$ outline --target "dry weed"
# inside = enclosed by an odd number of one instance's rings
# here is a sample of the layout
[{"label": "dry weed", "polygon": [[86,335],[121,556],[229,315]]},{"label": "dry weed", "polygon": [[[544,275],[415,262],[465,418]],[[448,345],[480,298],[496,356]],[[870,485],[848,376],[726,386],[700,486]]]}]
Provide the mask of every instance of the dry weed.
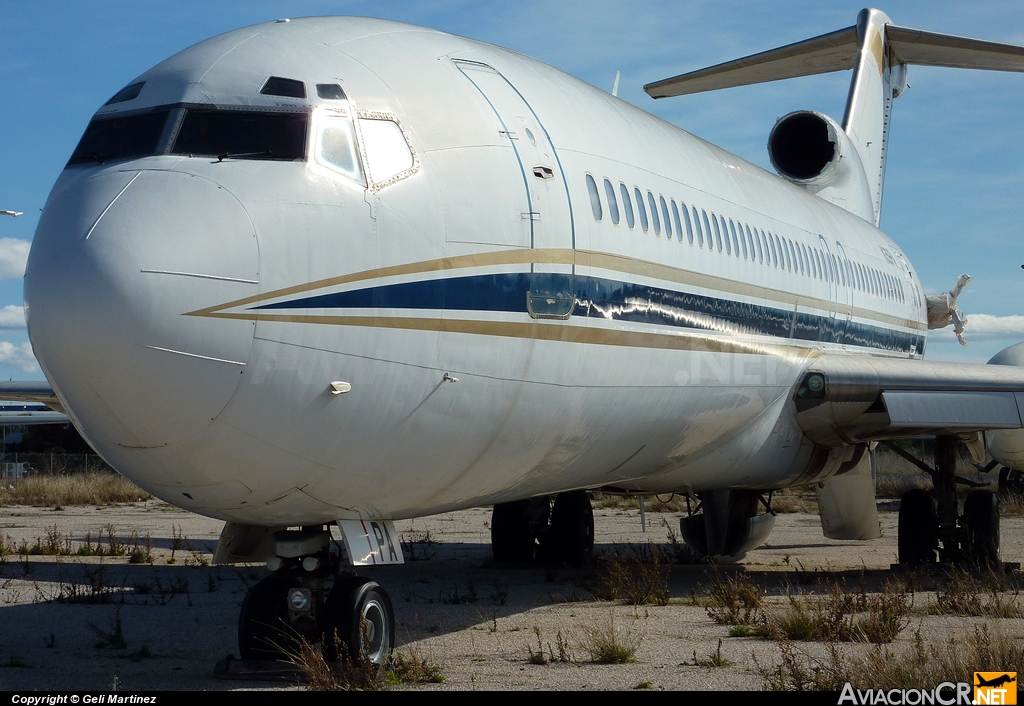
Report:
[{"label": "dry weed", "polygon": [[1009,590],[1005,573],[990,571],[983,584],[967,571],[953,571],[948,578],[944,591],[938,591],[935,604],[926,611],[933,614],[976,616],[996,618],[1017,618],[1024,617],[1024,608],[1019,604],[1020,588]]},{"label": "dry weed", "polygon": [[625,664],[635,662],[635,655],[642,641],[642,637],[637,628],[637,621],[635,617],[632,625],[624,630],[617,629],[615,625],[614,613],[609,612],[606,621],[600,621],[594,624],[583,625],[582,629],[585,640],[583,646],[590,656],[591,662],[599,664]]},{"label": "dry weed", "polygon": [[76,505],[107,505],[119,503],[129,503],[152,499],[150,495],[120,475],[108,472],[88,472],[65,475],[35,474],[22,479],[9,481],[7,486],[0,486],[0,506],[15,505],[24,505],[61,508]]},{"label": "dry weed", "polygon": [[789,640],[777,640],[782,658],[776,665],[761,665],[755,657],[754,662],[764,688],[770,690],[839,690],[847,682],[859,689],[932,689],[942,682],[962,682],[973,683],[974,671],[1013,670],[1024,663],[1024,644],[998,631],[991,631],[987,625],[975,626],[973,633],[953,637],[947,642],[927,645],[920,631],[916,632],[912,641],[895,649],[876,646],[863,655],[851,654],[830,643],[826,659],[820,659],[797,651]]},{"label": "dry weed", "polygon": [[588,588],[599,600],[620,600],[627,604],[638,605],[644,604],[667,605],[669,600],[668,581],[671,570],[671,561],[665,550],[652,544],[637,546],[631,545],[626,548],[597,556],[597,574]]}]

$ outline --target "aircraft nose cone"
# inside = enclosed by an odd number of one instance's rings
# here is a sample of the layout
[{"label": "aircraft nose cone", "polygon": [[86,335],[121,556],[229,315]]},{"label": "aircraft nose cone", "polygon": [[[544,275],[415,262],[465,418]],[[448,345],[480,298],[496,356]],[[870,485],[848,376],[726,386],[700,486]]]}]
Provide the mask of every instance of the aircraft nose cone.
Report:
[{"label": "aircraft nose cone", "polygon": [[97,449],[157,447],[190,438],[209,426],[229,401],[243,375],[253,339],[254,322],[195,315],[196,311],[257,294],[258,250],[251,220],[237,199],[224,188],[202,177],[167,171],[119,171],[82,179],[50,197],[36,230],[25,278],[25,299],[30,339],[42,368],[79,427]]}]

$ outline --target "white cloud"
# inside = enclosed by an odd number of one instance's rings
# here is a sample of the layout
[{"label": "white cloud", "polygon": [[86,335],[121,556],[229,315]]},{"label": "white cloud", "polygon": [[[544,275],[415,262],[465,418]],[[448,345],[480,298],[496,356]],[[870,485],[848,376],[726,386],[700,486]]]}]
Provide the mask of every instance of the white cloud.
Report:
[{"label": "white cloud", "polygon": [[29,241],[13,238],[0,238],[0,279],[11,279],[22,278],[25,272],[26,264],[31,244]]},{"label": "white cloud", "polygon": [[24,306],[8,305],[0,309],[0,329],[12,329],[25,328],[26,324],[25,319]]},{"label": "white cloud", "polygon": [[0,366],[10,366],[19,369],[24,372],[29,373],[37,372],[39,369],[30,344],[29,342],[25,342],[19,345],[6,341],[0,341]]},{"label": "white cloud", "polygon": [[[984,340],[1005,339],[1012,339],[1024,341],[1024,315],[997,316],[984,314],[968,314],[964,334],[969,343],[972,339]],[[939,339],[954,338],[952,325],[929,333]]]}]

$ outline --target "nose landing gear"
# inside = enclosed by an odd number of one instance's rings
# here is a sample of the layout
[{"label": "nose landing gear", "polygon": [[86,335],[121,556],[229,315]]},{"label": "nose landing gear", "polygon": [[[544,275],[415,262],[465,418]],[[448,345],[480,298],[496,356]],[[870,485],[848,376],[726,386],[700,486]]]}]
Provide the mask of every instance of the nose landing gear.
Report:
[{"label": "nose landing gear", "polygon": [[244,599],[239,619],[238,636],[240,655],[243,660],[269,660],[286,661],[297,655],[301,639],[320,647],[325,658],[330,661],[346,658],[381,665],[387,662],[395,645],[395,621],[392,603],[385,589],[374,581],[342,571],[338,555],[330,552],[330,530],[322,526],[274,533],[274,554],[266,563],[273,573],[253,586]]}]

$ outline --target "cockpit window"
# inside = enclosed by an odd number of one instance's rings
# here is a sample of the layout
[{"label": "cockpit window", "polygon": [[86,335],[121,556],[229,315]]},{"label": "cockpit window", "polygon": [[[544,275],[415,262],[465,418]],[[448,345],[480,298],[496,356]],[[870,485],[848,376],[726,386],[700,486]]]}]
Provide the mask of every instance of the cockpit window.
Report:
[{"label": "cockpit window", "polygon": [[241,159],[297,160],[305,158],[305,143],[308,115],[304,113],[282,113],[196,108],[188,108],[171,151],[175,154],[204,155]]},{"label": "cockpit window", "polygon": [[303,99],[307,97],[304,83],[298,80],[279,77],[271,76],[260,90],[260,94],[297,98]]},{"label": "cockpit window", "polygon": [[114,96],[107,101],[105,105],[109,105],[127,101],[136,98],[139,94],[145,82],[137,82],[126,87],[117,92]]},{"label": "cockpit window", "polygon": [[360,184],[365,184],[359,157],[351,118],[345,115],[323,115],[319,123],[315,153],[316,160]]},{"label": "cockpit window", "polygon": [[403,132],[395,121],[383,119],[361,119],[359,123],[371,176],[374,182],[381,183],[414,166],[414,158]]},{"label": "cockpit window", "polygon": [[329,100],[342,100],[346,99],[346,94],[340,85],[336,84],[318,84],[316,85],[318,97]]},{"label": "cockpit window", "polygon": [[116,117],[97,118],[90,123],[69,161],[68,166],[89,163],[102,163],[120,159],[149,155],[156,153],[164,128],[171,110],[164,109],[147,113]]}]

